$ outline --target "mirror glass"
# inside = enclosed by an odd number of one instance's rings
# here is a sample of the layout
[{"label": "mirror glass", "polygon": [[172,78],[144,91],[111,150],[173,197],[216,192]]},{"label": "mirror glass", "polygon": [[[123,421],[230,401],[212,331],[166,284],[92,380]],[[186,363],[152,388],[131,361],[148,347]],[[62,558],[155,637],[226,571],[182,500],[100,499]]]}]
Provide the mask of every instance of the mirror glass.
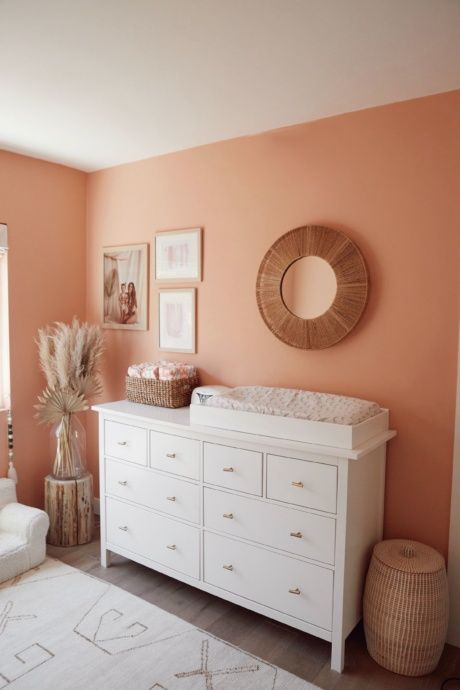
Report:
[{"label": "mirror glass", "polygon": [[285,273],[282,281],[281,290],[283,300],[287,308],[298,317],[305,319],[312,319],[318,317],[327,311],[334,301],[337,291],[337,280],[333,269],[324,259],[315,256],[302,257],[291,264]]}]

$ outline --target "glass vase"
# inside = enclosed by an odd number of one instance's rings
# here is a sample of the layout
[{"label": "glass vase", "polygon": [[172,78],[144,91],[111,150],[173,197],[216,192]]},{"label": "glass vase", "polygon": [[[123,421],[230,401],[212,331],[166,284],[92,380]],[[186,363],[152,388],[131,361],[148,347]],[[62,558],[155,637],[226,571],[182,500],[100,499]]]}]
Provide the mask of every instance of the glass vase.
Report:
[{"label": "glass vase", "polygon": [[78,417],[74,414],[65,414],[59,421],[54,424],[50,432],[51,452],[51,457],[54,458],[52,472],[52,476],[57,479],[76,479],[82,477],[86,472],[86,432]]}]

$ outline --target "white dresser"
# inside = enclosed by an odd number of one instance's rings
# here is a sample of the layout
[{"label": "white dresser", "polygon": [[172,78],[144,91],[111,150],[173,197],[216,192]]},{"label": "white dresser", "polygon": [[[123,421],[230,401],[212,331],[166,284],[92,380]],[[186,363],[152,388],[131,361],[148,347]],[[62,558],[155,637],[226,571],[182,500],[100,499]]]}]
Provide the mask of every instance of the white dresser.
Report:
[{"label": "white dresser", "polygon": [[360,619],[363,584],[372,546],[382,538],[386,443],[396,432],[384,431],[354,451],[190,425],[188,408],[171,410],[122,401],[94,406],[99,415],[101,542],[101,564],[108,566],[110,551],[115,552],[206,591],[331,642],[333,670],[343,670],[345,639]]}]

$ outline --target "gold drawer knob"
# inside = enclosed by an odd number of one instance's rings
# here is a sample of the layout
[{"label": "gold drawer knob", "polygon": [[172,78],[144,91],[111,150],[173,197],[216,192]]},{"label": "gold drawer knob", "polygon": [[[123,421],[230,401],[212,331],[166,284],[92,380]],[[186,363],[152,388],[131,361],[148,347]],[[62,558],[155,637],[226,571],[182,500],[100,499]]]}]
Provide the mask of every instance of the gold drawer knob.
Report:
[{"label": "gold drawer knob", "polygon": [[126,526],[119,526],[119,530],[124,531],[126,531],[124,532],[128,531],[128,526],[124,525]]},{"label": "gold drawer knob", "polygon": [[174,496],[168,496],[165,498],[169,501],[174,502],[176,501],[176,497]]},{"label": "gold drawer knob", "polygon": [[224,563],[223,568],[229,571],[233,571],[233,565],[229,564],[225,564]]},{"label": "gold drawer knob", "polygon": [[298,531],[296,532],[290,532],[290,536],[293,537],[301,539],[302,537],[302,533]]},{"label": "gold drawer knob", "polygon": [[234,468],[232,467],[224,467],[223,470],[225,472],[234,472]]},{"label": "gold drawer knob", "polygon": [[170,544],[172,545],[167,545],[167,548],[171,550],[176,550],[176,545],[174,544]]},{"label": "gold drawer knob", "polygon": [[127,441],[117,441],[117,444],[121,446],[125,446],[127,445]]},{"label": "gold drawer knob", "polygon": [[300,595],[301,593],[300,589],[298,588],[291,588],[290,590],[289,588],[289,593],[297,595]]},{"label": "gold drawer knob", "polygon": [[119,485],[124,486],[126,486],[128,482],[126,481],[128,480],[120,480],[118,481]]},{"label": "gold drawer knob", "polygon": [[233,513],[225,513],[224,512],[223,517],[229,519],[233,519],[234,517]]},{"label": "gold drawer knob", "polygon": [[299,481],[292,481],[291,484],[294,487],[299,488],[303,488],[304,486],[303,482]]},{"label": "gold drawer knob", "polygon": [[166,453],[166,457],[171,459],[175,459],[176,457],[176,453]]}]

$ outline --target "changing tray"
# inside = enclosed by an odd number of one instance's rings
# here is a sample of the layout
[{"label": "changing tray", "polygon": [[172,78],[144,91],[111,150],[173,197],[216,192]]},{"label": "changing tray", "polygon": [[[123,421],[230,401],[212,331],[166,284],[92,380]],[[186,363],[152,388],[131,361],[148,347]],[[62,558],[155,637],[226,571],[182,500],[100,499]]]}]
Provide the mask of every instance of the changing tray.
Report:
[{"label": "changing tray", "polygon": [[346,449],[353,449],[388,429],[389,419],[388,410],[382,409],[375,403],[359,399],[342,396],[290,389],[257,387],[238,387],[222,395],[216,395],[207,400],[205,404],[191,404],[190,409],[190,423],[194,424],[297,441],[330,446]]}]

